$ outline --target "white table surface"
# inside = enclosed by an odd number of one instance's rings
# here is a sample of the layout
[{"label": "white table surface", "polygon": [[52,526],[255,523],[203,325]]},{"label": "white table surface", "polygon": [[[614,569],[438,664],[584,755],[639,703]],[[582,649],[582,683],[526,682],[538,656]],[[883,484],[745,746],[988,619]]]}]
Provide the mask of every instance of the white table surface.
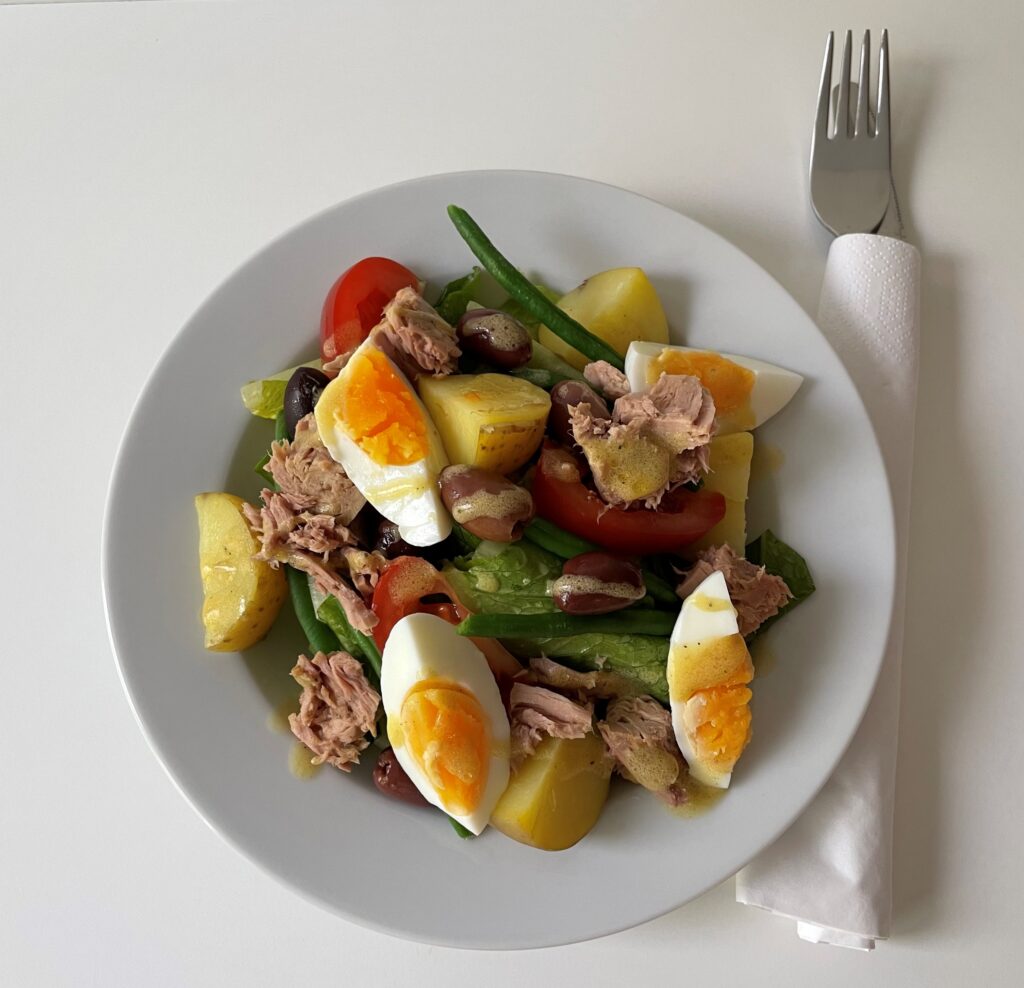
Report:
[{"label": "white table surface", "polygon": [[[362,3],[283,6],[157,3],[0,7],[0,372],[7,399],[7,473],[0,497],[9,565],[2,570],[4,699],[0,735],[0,982],[5,985],[488,984],[758,983],[766,985],[1018,985],[1024,863],[1021,846],[1024,675],[1021,591],[1021,369],[1024,365],[1020,109],[1024,96],[1019,54],[1024,19],[1015,3],[883,2],[691,5],[579,1],[495,5]],[[465,168],[520,167],[581,174],[639,190],[695,217],[745,249],[814,312],[827,242],[806,204],[805,158],[824,31],[844,27],[853,8],[862,27],[892,31],[895,163],[912,236],[924,253],[922,362],[897,817],[894,938],[870,956],[798,941],[791,923],[734,904],[731,882],[650,925],[587,945],[508,955],[463,952],[399,942],[341,922],[280,888],[222,842],[183,801],[149,752],[121,692],[105,633],[98,579],[100,524],[109,470],[125,418],[151,365],[205,294],[270,238],[317,210],[368,188],[417,175]]]}]

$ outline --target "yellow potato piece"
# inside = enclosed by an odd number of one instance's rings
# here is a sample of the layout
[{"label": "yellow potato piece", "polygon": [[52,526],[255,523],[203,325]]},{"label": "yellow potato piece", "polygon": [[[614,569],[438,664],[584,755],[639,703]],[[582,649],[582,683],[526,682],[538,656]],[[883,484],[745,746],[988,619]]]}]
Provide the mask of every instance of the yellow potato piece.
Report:
[{"label": "yellow potato piece", "polygon": [[422,377],[417,385],[420,395],[440,434],[450,462],[475,466],[505,474],[517,469],[529,460],[542,441],[550,405],[550,397],[544,390],[524,380],[504,374],[481,374],[477,375],[455,375],[444,378]]},{"label": "yellow potato piece", "polygon": [[546,738],[514,775],[492,814],[490,824],[514,840],[545,850],[561,850],[571,847],[585,836],[596,823],[607,797],[611,768],[600,737],[592,733],[583,738],[570,740]]},{"label": "yellow potato piece", "polygon": [[241,512],[243,500],[235,495],[219,492],[197,494],[195,501],[199,524],[199,546],[200,572],[204,594],[202,619],[205,630],[205,648],[214,651],[240,651],[253,645],[266,635],[278,614],[287,593],[287,584],[283,570],[273,569],[268,563],[251,558],[260,547]]},{"label": "yellow potato piece", "polygon": [[[642,268],[628,267],[608,270],[589,278],[558,301],[558,306],[592,333],[599,337],[624,357],[630,343],[638,340],[668,344],[669,338],[667,319],[655,289]],[[540,326],[538,341],[578,369],[582,369],[589,360],[545,326]]]},{"label": "yellow potato piece", "polygon": [[704,489],[721,492],[727,499],[743,502],[747,499],[754,444],[753,435],[749,432],[741,432],[728,435],[716,436],[709,445],[709,461],[710,471],[705,480]]},{"label": "yellow potato piece", "polygon": [[710,471],[705,479],[704,489],[722,493],[726,499],[726,514],[718,524],[688,549],[691,553],[707,547],[728,543],[740,556],[744,552],[746,541],[746,523],[745,508],[748,491],[753,450],[753,435],[749,432],[740,432],[716,437],[710,443],[709,457]]}]

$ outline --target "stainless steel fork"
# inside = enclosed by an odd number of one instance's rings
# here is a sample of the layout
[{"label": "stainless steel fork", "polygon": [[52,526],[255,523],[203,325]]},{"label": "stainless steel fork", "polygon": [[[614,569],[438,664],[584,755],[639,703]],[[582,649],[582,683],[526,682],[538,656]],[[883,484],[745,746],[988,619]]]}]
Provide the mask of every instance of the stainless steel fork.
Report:
[{"label": "stainless steel fork", "polygon": [[883,30],[879,55],[877,102],[873,110],[869,109],[870,87],[870,31],[865,31],[861,51],[855,116],[851,117],[850,81],[852,52],[852,32],[846,31],[833,124],[830,128],[834,34],[828,34],[811,146],[810,187],[812,206],[819,220],[836,236],[848,233],[872,233],[878,230],[889,206],[891,183],[891,159],[888,32]]}]

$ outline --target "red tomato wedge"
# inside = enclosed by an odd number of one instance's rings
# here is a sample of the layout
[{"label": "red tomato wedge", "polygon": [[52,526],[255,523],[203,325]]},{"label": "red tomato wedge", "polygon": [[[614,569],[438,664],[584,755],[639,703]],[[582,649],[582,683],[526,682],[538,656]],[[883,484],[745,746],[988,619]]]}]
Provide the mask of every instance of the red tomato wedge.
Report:
[{"label": "red tomato wedge", "polygon": [[727,510],[722,493],[680,489],[665,497],[659,510],[626,510],[608,505],[578,479],[566,479],[564,467],[566,453],[550,445],[544,446],[531,487],[537,514],[567,531],[614,551],[634,555],[678,551],[703,536],[721,520]]},{"label": "red tomato wedge", "polygon": [[380,320],[384,307],[399,290],[406,287],[418,287],[419,281],[414,273],[395,261],[381,257],[367,257],[349,268],[333,285],[324,303],[321,322],[321,357],[325,362],[358,346]]},{"label": "red tomato wedge", "polygon": [[[379,619],[372,635],[382,652],[389,634],[397,622],[412,613],[428,613],[436,615],[453,624],[457,624],[472,613],[459,599],[454,590],[442,574],[423,558],[401,555],[387,564],[374,591],[372,609]],[[496,639],[472,638],[485,656],[495,677],[511,677],[521,670],[521,664]]]}]

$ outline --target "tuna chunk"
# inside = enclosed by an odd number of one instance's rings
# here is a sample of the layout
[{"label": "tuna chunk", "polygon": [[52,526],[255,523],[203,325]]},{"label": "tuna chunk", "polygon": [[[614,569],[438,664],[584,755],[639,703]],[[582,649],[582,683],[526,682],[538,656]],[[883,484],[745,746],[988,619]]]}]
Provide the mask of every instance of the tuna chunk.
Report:
[{"label": "tuna chunk", "polygon": [[529,667],[521,676],[522,681],[536,684],[576,695],[581,703],[587,703],[597,699],[605,699],[627,695],[633,691],[629,682],[623,677],[613,672],[599,671],[580,672],[560,664],[546,657],[530,658]]},{"label": "tuna chunk", "polygon": [[657,507],[666,493],[679,485],[700,479],[708,469],[708,444],[713,434],[715,411],[713,399],[695,376],[663,374],[652,388],[616,398],[610,421],[593,417],[589,405],[581,404],[570,408],[570,422],[575,440],[582,449],[590,466],[596,488],[606,502],[611,505]]},{"label": "tuna chunk", "polygon": [[579,704],[560,694],[545,688],[517,682],[511,687],[510,700],[510,718],[513,767],[534,752],[545,736],[568,739],[582,738],[592,731],[592,706]]},{"label": "tuna chunk", "polygon": [[322,363],[321,370],[329,379],[334,379],[347,364],[351,357],[354,353],[356,348],[352,348]]},{"label": "tuna chunk", "polygon": [[630,393],[630,387],[629,382],[625,374],[606,361],[600,360],[588,364],[584,367],[583,374],[586,381],[594,388],[608,399],[613,401]]},{"label": "tuna chunk", "polygon": [[348,569],[349,578],[355,588],[367,603],[371,603],[373,593],[387,560],[383,553],[376,551],[367,551],[350,546],[341,549],[341,555]]},{"label": "tuna chunk", "polygon": [[311,413],[298,422],[294,441],[275,441],[271,447],[271,457],[266,467],[283,493],[287,494],[297,510],[308,510],[336,517],[343,524],[348,524],[365,504],[365,500],[339,463],[335,461],[319,439],[314,418]]},{"label": "tuna chunk", "polygon": [[677,454],[705,446],[712,438],[715,414],[714,402],[709,392],[695,376],[662,374],[656,383],[646,391],[628,394],[616,400],[613,410],[613,421],[624,424],[639,422],[643,423],[649,436],[655,439]]},{"label": "tuna chunk", "polygon": [[327,762],[344,771],[350,771],[350,765],[358,763],[360,754],[370,743],[366,735],[376,736],[376,718],[381,696],[367,682],[362,665],[346,652],[317,653],[312,660],[301,654],[290,674],[302,687],[299,712],[288,717],[292,732],[314,755],[312,761],[315,765]]},{"label": "tuna chunk", "polygon": [[669,712],[649,695],[614,699],[608,706],[604,720],[598,723],[598,728],[618,772],[627,780],[643,786],[672,807],[687,801],[688,769],[676,743]]},{"label": "tuna chunk", "polygon": [[749,636],[784,606],[793,595],[783,579],[737,555],[729,545],[721,545],[702,550],[676,591],[679,597],[685,599],[707,576],[716,571],[722,572],[733,604],[736,609],[740,635]]},{"label": "tuna chunk", "polygon": [[378,620],[375,614],[367,608],[362,599],[340,575],[334,565],[332,556],[356,541],[351,531],[330,515],[316,515],[300,510],[303,499],[265,489],[261,495],[264,507],[258,508],[248,504],[243,506],[243,512],[253,532],[261,540],[261,549],[254,557],[268,562],[276,568],[285,563],[311,576],[320,591],[337,598],[352,625],[364,633],[370,633]]},{"label": "tuna chunk", "polygon": [[373,330],[373,342],[411,378],[424,374],[440,377],[455,373],[460,352],[455,331],[422,297],[414,288],[402,288],[385,307],[382,322]]}]

